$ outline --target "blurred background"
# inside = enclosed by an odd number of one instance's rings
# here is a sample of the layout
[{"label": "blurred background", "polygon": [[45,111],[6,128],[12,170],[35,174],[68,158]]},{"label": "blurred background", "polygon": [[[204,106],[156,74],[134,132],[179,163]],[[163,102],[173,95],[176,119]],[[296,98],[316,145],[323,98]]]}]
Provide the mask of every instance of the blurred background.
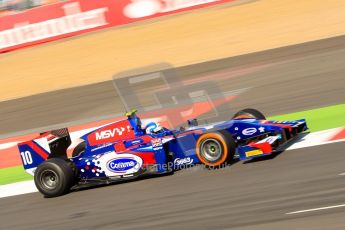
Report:
[{"label": "blurred background", "polygon": [[[335,0],[326,5],[323,1],[304,2],[298,4],[294,1],[279,2],[271,0],[260,1],[236,0],[209,1],[111,0],[82,0],[78,1],[59,1],[54,4],[50,1],[32,1],[29,5],[42,5],[16,14],[5,16],[0,22],[0,62],[1,74],[0,83],[2,90],[0,101],[1,123],[0,137],[4,138],[59,127],[96,122],[121,116],[124,109],[137,108],[148,116],[159,111],[171,111],[166,109],[189,105],[188,117],[198,116],[208,122],[226,118],[240,108],[249,106],[265,110],[270,115],[275,115],[315,108],[343,101],[342,85],[334,82],[342,82],[342,48],[345,18],[343,14],[344,2]],[[209,101],[208,108],[200,114],[192,106],[195,101]],[[172,118],[180,117],[179,122],[168,121],[172,126],[179,126],[187,118],[181,118],[181,110],[176,110]],[[130,80],[141,76],[145,80],[136,81]],[[17,121],[25,116],[25,122]],[[15,1],[1,2],[5,5]],[[328,52],[319,54],[321,49]],[[216,100],[219,105],[211,105]]]},{"label": "blurred background", "polygon": [[64,0],[1,0],[0,3],[0,15],[2,16],[7,15],[16,14],[29,9],[40,6],[56,3]]},{"label": "blurred background", "polygon": [[[336,128],[341,134],[345,125],[345,13],[345,2],[341,0],[284,1],[270,0],[28,0],[0,0],[0,185],[31,179],[24,175],[16,144],[34,137],[37,133],[63,127],[69,127],[70,131],[76,133],[120,119],[126,110],[137,109],[144,120],[153,119],[171,128],[185,125],[188,119],[198,118],[202,124],[231,118],[234,113],[244,108],[257,108],[269,117],[296,119],[306,117],[313,132]],[[328,184],[316,184],[316,178],[300,180],[300,175],[326,175],[325,169],[334,170],[336,166],[324,159],[321,152],[340,152],[338,146],[310,151],[320,153],[315,161],[299,163],[297,157],[292,159],[278,158],[284,162],[270,168],[263,162],[257,166],[247,165],[257,177],[252,177],[250,172],[240,170],[234,180],[236,189],[229,185],[226,173],[212,180],[207,174],[194,174],[190,177],[177,177],[163,186],[166,193],[171,195],[167,202],[172,207],[161,220],[176,227],[205,228],[211,226],[205,217],[209,214],[198,201],[203,198],[209,208],[214,208],[216,227],[225,229],[230,226],[224,218],[231,218],[234,227],[254,224],[248,220],[253,217],[254,223],[282,220],[274,211],[290,207],[295,196],[303,200],[302,194],[319,189],[325,191]],[[30,223],[32,227],[49,228],[49,220],[39,223],[33,221],[51,204],[59,210],[52,228],[64,228],[75,219],[82,226],[88,226],[87,217],[104,216],[97,220],[97,227],[108,221],[103,229],[112,229],[117,223],[108,212],[117,210],[109,206],[105,197],[114,195],[125,196],[120,206],[124,211],[118,223],[125,230],[127,220],[131,228],[141,227],[151,201],[158,210],[162,210],[165,199],[164,194],[156,194],[149,185],[156,182],[146,182],[134,188],[143,192],[149,202],[129,202],[134,196],[127,187],[116,191],[104,187],[98,195],[86,190],[71,197],[69,201],[41,203],[34,194],[31,201],[37,201],[42,209],[35,209],[29,216],[24,212],[18,224],[6,221],[4,227],[18,229]],[[278,184],[272,190],[278,201],[281,194],[288,190],[287,199],[271,206],[267,192],[271,184]],[[80,211],[77,204],[89,200],[97,200],[95,205],[96,214]],[[159,227],[158,212],[153,211],[147,216],[153,222],[143,227]],[[217,189],[206,192],[215,194],[216,199],[211,199],[199,191],[206,191],[202,184],[206,182]],[[14,209],[10,214],[0,210],[0,223],[19,211]],[[263,208],[252,204],[250,199],[254,202],[261,199],[266,202]],[[316,229],[321,226],[311,218],[308,226]],[[184,184],[186,190],[170,187],[176,182]],[[340,223],[333,229],[345,229],[338,216],[332,216]],[[236,213],[232,207],[233,201],[243,212]],[[11,206],[14,200],[0,200],[6,206]],[[63,213],[66,204],[74,213]],[[189,217],[189,208],[200,211]],[[274,224],[262,228],[283,229]],[[302,172],[305,168],[315,169],[310,174]],[[285,178],[290,182],[285,185],[277,175]],[[337,198],[342,196],[344,188],[339,188]],[[293,226],[303,227],[303,223],[292,222]],[[340,167],[343,159],[339,154],[337,159]],[[249,197],[246,208],[240,205]],[[131,221],[131,217],[139,218],[139,223]],[[28,207],[33,203],[26,203],[27,199],[20,197]],[[233,189],[231,200],[228,196],[229,189]],[[273,214],[256,216],[256,212]],[[296,175],[289,171],[293,164]],[[140,203],[137,213],[135,204]],[[131,208],[126,209],[126,200]],[[296,187],[296,193],[290,191]],[[229,200],[223,205],[222,200]]]}]

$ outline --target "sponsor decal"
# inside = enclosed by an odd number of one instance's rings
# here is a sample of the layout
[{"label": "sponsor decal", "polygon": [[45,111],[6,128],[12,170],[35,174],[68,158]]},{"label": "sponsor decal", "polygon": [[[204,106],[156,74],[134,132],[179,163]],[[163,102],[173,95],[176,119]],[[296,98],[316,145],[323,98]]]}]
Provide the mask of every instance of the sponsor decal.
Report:
[{"label": "sponsor decal", "polygon": [[250,157],[259,155],[263,154],[263,151],[258,149],[259,150],[253,150],[246,152],[246,157]]},{"label": "sponsor decal", "polygon": [[10,51],[15,49],[60,39],[102,29],[126,24],[148,19],[195,9],[230,2],[235,0],[110,0],[94,1],[70,0],[68,1],[39,7],[11,15],[2,16],[0,20],[0,52]]},{"label": "sponsor decal", "polygon": [[258,128],[260,132],[265,132],[265,127],[262,127],[262,126]]},{"label": "sponsor decal", "polygon": [[112,144],[107,143],[109,144],[104,144],[100,145],[95,148],[93,148],[90,150],[91,152],[96,151],[100,149],[108,147],[112,145]]},{"label": "sponsor decal", "polygon": [[141,139],[137,139],[139,140],[135,140],[130,143],[133,145],[140,144],[144,141]]},{"label": "sponsor decal", "polygon": [[185,164],[189,164],[188,165],[193,163],[193,159],[189,157],[185,158],[177,158],[174,160],[174,164],[177,166]]},{"label": "sponsor decal", "polygon": [[[270,123],[276,123],[287,124],[292,123],[294,122],[288,121],[270,121]],[[301,123],[303,123],[302,121]]]},{"label": "sponsor decal", "polygon": [[162,140],[160,139],[154,139],[150,142],[152,143],[152,147],[155,147],[162,146]]},{"label": "sponsor decal", "polygon": [[255,128],[247,128],[243,130],[242,133],[242,134],[247,136],[255,134],[257,131],[257,129]]},{"label": "sponsor decal", "polygon": [[266,142],[270,143],[271,144],[275,142],[275,140],[279,139],[279,137],[277,136],[270,136],[272,137],[268,137],[266,140]]},{"label": "sponsor decal", "polygon": [[36,23],[29,23],[29,21],[16,24],[14,28],[0,32],[0,49],[45,39],[61,35],[70,33],[94,28],[103,26],[108,24],[105,15],[105,13],[109,10],[105,7],[83,12],[81,11],[79,2],[72,2],[61,6],[65,16],[60,17]]},{"label": "sponsor decal", "polygon": [[280,139],[279,135],[275,136],[270,136],[256,143],[260,144],[258,143],[263,143],[268,142],[270,144],[274,143],[277,139]]},{"label": "sponsor decal", "polygon": [[143,159],[140,157],[136,155],[127,153],[123,153],[119,154],[114,151],[111,151],[104,154],[97,159],[93,160],[95,166],[100,168],[100,172],[105,174],[105,175],[109,177],[120,176],[137,173],[141,168],[143,164]]},{"label": "sponsor decal", "polygon": [[174,11],[186,8],[200,5],[210,3],[217,2],[220,0],[163,0],[131,0],[131,3],[127,5],[124,9],[124,13],[127,17],[132,18],[138,18],[152,16],[159,13],[162,13]]},{"label": "sponsor decal", "polygon": [[104,127],[88,135],[88,139],[90,146],[105,144],[105,143],[114,142],[118,141],[123,140],[131,139],[135,137],[135,135],[130,125],[128,120],[123,120],[111,124]]},{"label": "sponsor decal", "polygon": [[107,130],[99,132],[97,132],[95,133],[96,137],[96,140],[100,140],[105,139],[112,137],[116,136],[115,135],[116,129],[112,129],[114,130]]},{"label": "sponsor decal", "polygon": [[118,136],[122,136],[124,132],[126,129],[123,127],[120,128],[115,128],[111,130],[107,130],[99,132],[96,132],[96,140],[99,140],[111,138],[115,136],[116,133]]},{"label": "sponsor decal", "polygon": [[124,178],[131,177],[135,176],[133,175],[135,174],[128,174],[126,175],[121,176]]},{"label": "sponsor decal", "polygon": [[138,165],[138,162],[133,158],[117,158],[113,159],[112,158],[109,162],[108,160],[107,167],[108,169],[113,172],[126,172],[134,168]]}]

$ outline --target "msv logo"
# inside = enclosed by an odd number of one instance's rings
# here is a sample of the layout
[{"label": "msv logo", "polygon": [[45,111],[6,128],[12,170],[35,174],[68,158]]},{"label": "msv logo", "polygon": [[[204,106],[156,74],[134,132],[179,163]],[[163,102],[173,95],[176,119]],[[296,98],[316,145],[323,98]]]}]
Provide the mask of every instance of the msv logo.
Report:
[{"label": "msv logo", "polygon": [[115,136],[116,130],[117,129],[112,129],[114,130],[109,130],[98,132],[96,134],[96,140],[100,140],[110,138]]},{"label": "msv logo", "polygon": [[125,172],[135,168],[138,164],[139,165],[137,161],[135,159],[131,158],[116,158],[108,161],[107,166],[108,169],[113,172]]},{"label": "msv logo", "polygon": [[116,133],[120,136],[122,136],[122,135],[125,130],[126,129],[122,127],[120,128],[115,128],[111,130],[107,130],[99,132],[96,132],[96,140],[99,140],[106,139],[114,137]]}]

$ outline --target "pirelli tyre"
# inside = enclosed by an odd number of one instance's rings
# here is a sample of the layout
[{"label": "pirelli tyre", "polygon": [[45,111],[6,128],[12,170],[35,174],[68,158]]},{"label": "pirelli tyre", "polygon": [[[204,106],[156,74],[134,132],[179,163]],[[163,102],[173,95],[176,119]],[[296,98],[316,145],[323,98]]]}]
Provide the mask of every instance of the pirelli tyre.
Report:
[{"label": "pirelli tyre", "polygon": [[222,167],[229,163],[233,160],[235,154],[236,146],[235,142],[231,135],[224,130],[222,131],[218,131],[206,133],[200,136],[196,144],[196,152],[200,162],[207,166],[209,168],[217,168]]},{"label": "pirelli tyre", "polygon": [[264,114],[263,114],[259,111],[255,109],[249,108],[241,110],[234,115],[232,119],[249,118],[253,118],[262,120],[266,120],[266,118]]},{"label": "pirelli tyre", "polygon": [[84,141],[80,143],[74,148],[74,149],[72,153],[72,157],[76,157],[83,153],[85,151],[86,147],[86,143]]},{"label": "pirelli tyre", "polygon": [[47,198],[60,196],[65,194],[69,192],[71,188],[74,184],[76,180],[75,175],[71,166],[66,160],[58,158],[49,159],[38,166],[35,172],[34,179],[35,184],[38,190]]}]

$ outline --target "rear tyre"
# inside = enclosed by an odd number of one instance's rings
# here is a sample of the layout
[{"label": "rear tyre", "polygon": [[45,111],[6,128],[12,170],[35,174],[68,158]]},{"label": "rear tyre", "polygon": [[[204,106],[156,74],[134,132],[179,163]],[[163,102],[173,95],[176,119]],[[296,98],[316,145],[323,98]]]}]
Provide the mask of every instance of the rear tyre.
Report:
[{"label": "rear tyre", "polygon": [[62,159],[58,158],[53,158],[47,160],[37,167],[34,177],[35,184],[38,190],[46,197],[55,197],[63,195],[69,192],[71,187],[73,186],[76,180],[73,170],[68,162]]},{"label": "rear tyre", "polygon": [[196,152],[199,159],[201,163],[202,163],[208,167],[213,167],[215,168],[222,167],[229,163],[233,160],[235,153],[236,145],[234,140],[229,133],[223,130],[221,131],[206,133],[200,136],[196,144]]},{"label": "rear tyre", "polygon": [[240,111],[235,114],[232,119],[249,118],[253,118],[261,120],[266,120],[265,114],[264,116],[260,111],[259,111],[255,109],[248,108]]}]

